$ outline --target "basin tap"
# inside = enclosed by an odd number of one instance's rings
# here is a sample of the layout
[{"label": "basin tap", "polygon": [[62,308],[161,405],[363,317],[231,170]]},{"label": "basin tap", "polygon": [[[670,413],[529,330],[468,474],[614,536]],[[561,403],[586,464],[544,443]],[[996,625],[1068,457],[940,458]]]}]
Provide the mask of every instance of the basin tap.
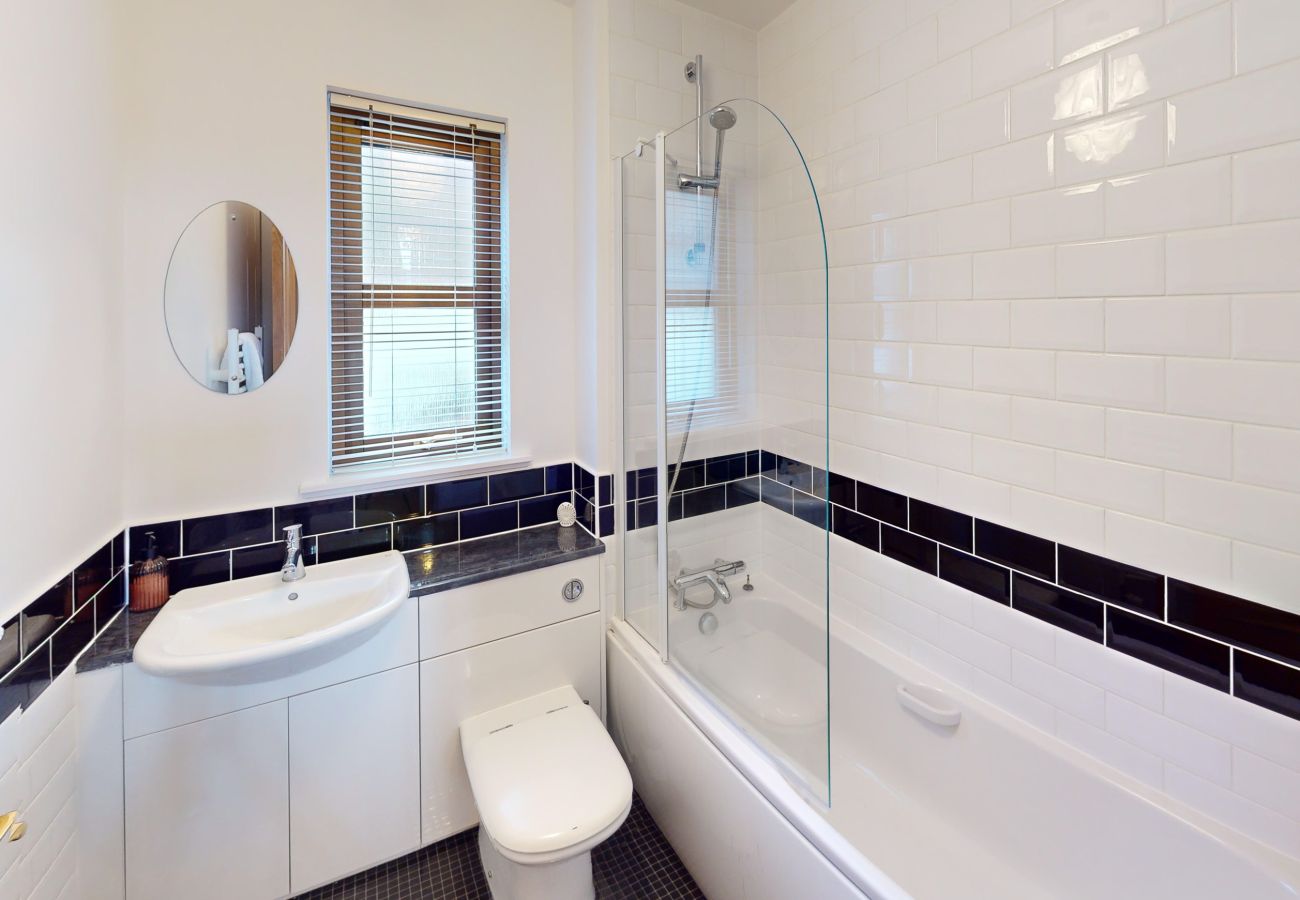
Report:
[{"label": "basin tap", "polygon": [[283,529],[285,533],[286,555],[281,571],[282,582],[294,582],[305,578],[305,567],[301,543],[301,532],[302,526],[298,524],[289,526]]}]

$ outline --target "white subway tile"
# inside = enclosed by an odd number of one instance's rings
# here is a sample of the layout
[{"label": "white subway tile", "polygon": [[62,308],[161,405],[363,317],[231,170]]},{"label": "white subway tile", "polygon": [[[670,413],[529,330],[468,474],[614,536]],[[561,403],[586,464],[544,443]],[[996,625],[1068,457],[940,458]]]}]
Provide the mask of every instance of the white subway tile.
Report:
[{"label": "white subway tile", "polygon": [[1206,360],[1171,358],[1166,363],[1168,412],[1256,424],[1300,428],[1300,405],[1294,401],[1300,394],[1300,365],[1291,363],[1273,363],[1230,360]]},{"label": "white subway tile", "polygon": [[1300,846],[1300,823],[1259,805],[1211,781],[1173,766],[1165,765],[1165,791],[1176,799],[1195,807],[1227,825],[1289,855],[1294,855],[1296,846]]},{"label": "white subway tile", "polygon": [[1300,822],[1300,772],[1282,767],[1270,761],[1238,748],[1233,748],[1233,790],[1246,798]]},{"label": "white subway tile", "polygon": [[1166,20],[1171,23],[1224,1],[1222,0],[1166,0]]},{"label": "white subway tile", "polygon": [[1007,436],[1010,430],[1011,397],[971,390],[944,389],[939,390],[936,418],[937,424],[977,434],[996,436]]},{"label": "white subway tile", "polygon": [[1117,652],[1098,643],[1063,630],[1057,630],[1055,664],[1063,671],[1095,684],[1110,692],[1154,711],[1161,711],[1164,695],[1164,681],[1162,669]]},{"label": "white subway tile", "polygon": [[944,651],[1005,681],[1009,681],[1011,676],[1011,652],[1009,647],[955,621],[941,617],[937,646]]},{"label": "white subway tile", "polygon": [[1005,31],[1010,27],[1010,0],[957,0],[939,11],[937,23],[939,57],[944,58],[968,49],[982,41]]},{"label": "white subway tile", "polygon": [[658,76],[658,54],[655,48],[631,37],[612,34],[610,41],[610,64],[612,73],[641,83],[656,84]]},{"label": "white subway tile", "polygon": [[878,597],[878,607],[871,611],[891,624],[925,640],[932,643],[936,641],[938,635],[939,617],[936,613],[906,598],[887,590],[881,590]]},{"label": "white subway tile", "polygon": [[1233,188],[1232,205],[1235,222],[1249,222],[1294,217],[1300,217],[1300,141],[1238,154],[1232,158],[1233,174]]},{"label": "white subway tile", "polygon": [[1163,780],[1163,762],[1159,757],[1087,723],[1058,710],[1056,721],[1057,736],[1069,744],[1103,762],[1148,785],[1160,788]]},{"label": "white subway tile", "polygon": [[1218,477],[1231,477],[1233,461],[1233,429],[1230,424],[1216,421],[1109,408],[1105,413],[1106,455],[1114,459],[1149,466]]},{"label": "white subway tile", "polygon": [[1177,675],[1165,673],[1164,710],[1167,715],[1198,730],[1273,761],[1293,771],[1300,772],[1300,720],[1292,719]]},{"label": "white subway tile", "polygon": [[935,304],[931,303],[905,301],[894,303],[876,303],[872,304],[878,314],[877,333],[880,339],[894,341],[933,341],[937,333],[937,314]]},{"label": "white subway tile", "polygon": [[1163,473],[1157,469],[1133,465],[1095,457],[1062,452],[1057,454],[1056,489],[1061,495],[1110,509],[1150,518],[1160,518],[1164,507]]},{"label": "white subway tile", "polygon": [[975,297],[992,299],[1045,297],[1055,295],[1055,248],[1048,246],[1032,248],[979,253],[973,256],[973,292]]},{"label": "white subway tile", "polygon": [[962,54],[951,58],[910,78],[907,83],[908,105],[909,118],[915,120],[938,114],[967,102],[971,99],[970,68],[970,54]]},{"label": "white subway tile", "polygon": [[1012,21],[1021,22],[1028,18],[1039,14],[1065,1],[1063,0],[1012,0]]},{"label": "white subway tile", "polygon": [[947,111],[940,115],[938,125],[938,146],[939,158],[945,159],[986,149],[1007,142],[1009,129],[1009,92],[990,95]]},{"label": "white subway tile", "polygon": [[1073,298],[1061,300],[1015,300],[1011,306],[1011,345],[1019,347],[1065,350],[1100,351],[1104,349],[1104,301],[1097,299]]},{"label": "white subway tile", "polygon": [[962,471],[970,471],[972,467],[972,436],[968,433],[916,423],[907,423],[907,457],[920,463]]},{"label": "white subway tile", "polygon": [[882,45],[880,49],[880,72],[882,85],[889,85],[903,80],[937,63],[937,43],[936,20],[931,17],[923,20],[905,30],[895,38]]},{"label": "white subway tile", "polygon": [[1146,295],[1163,293],[1165,279],[1164,236],[1147,237],[1060,245],[1057,254],[1057,286],[1059,296],[1094,297],[1112,295]]},{"label": "white subway tile", "polygon": [[1170,164],[1261,147],[1267,145],[1300,139],[1300,61],[1265,69],[1202,88],[1170,99],[1170,132],[1168,159]]},{"label": "white subway tile", "polygon": [[1231,221],[1233,207],[1232,164],[1228,158],[1221,157],[1198,162],[1112,179],[1106,192],[1106,232],[1113,237],[1225,225]]},{"label": "white subway tile", "polygon": [[1169,355],[1226,357],[1230,355],[1230,334],[1231,318],[1230,299],[1226,297],[1156,297],[1111,299],[1106,300],[1106,351],[1112,353],[1143,353]]},{"label": "white subway tile", "polygon": [[931,118],[901,128],[880,137],[880,167],[882,174],[889,174],[927,165],[937,161],[937,119]]},{"label": "white subway tile", "polygon": [[901,174],[887,178],[880,178],[859,187],[855,190],[854,203],[857,217],[862,221],[880,221],[907,215],[907,197],[906,176]]},{"label": "white subway tile", "polygon": [[1021,397],[1012,399],[1012,436],[1015,440],[1093,455],[1103,455],[1106,437],[1105,410],[1095,406]]},{"label": "white subway tile", "polygon": [[1232,567],[1233,579],[1229,589],[1234,594],[1300,615],[1300,597],[1295,590],[1295,585],[1300,583],[1300,554],[1291,554],[1245,542],[1234,542],[1232,550]]},{"label": "white subway tile", "polygon": [[1060,353],[1057,357],[1057,398],[1063,400],[1126,408],[1159,410],[1163,406],[1165,360],[1158,357],[1075,353]]},{"label": "white subway tile", "polygon": [[940,253],[963,253],[1007,248],[1010,240],[1010,203],[1004,199],[941,209],[937,215],[937,248]]},{"label": "white subway tile", "polygon": [[[855,48],[859,53],[894,38],[904,30],[907,24],[905,4],[892,0],[862,0],[861,10],[854,19]],[[776,29],[764,29],[760,34],[765,35]]]},{"label": "white subway tile", "polygon": [[1102,238],[1105,233],[1105,221],[1102,183],[1096,183],[1017,196],[1011,199],[1011,241],[1016,246],[1035,245]]},{"label": "white subway tile", "polygon": [[637,39],[666,50],[680,53],[682,49],[682,21],[680,17],[667,10],[645,3],[637,3],[634,10],[634,34]]},{"label": "white subway tile", "polygon": [[1007,301],[960,300],[938,303],[938,338],[942,343],[993,346],[1007,346],[1009,338],[1009,314]]},{"label": "white subway tile", "polygon": [[1237,47],[1237,71],[1243,73],[1300,57],[1300,7],[1292,0],[1238,0],[1234,4]]},{"label": "white subway tile", "polygon": [[[868,52],[835,71],[832,82],[832,107],[840,111],[873,93],[879,88],[879,58],[876,52]],[[678,66],[674,73],[679,83],[681,78],[681,70]]]},{"label": "white subway tile", "polygon": [[1093,181],[1158,167],[1165,162],[1166,111],[1163,102],[1113,114],[1064,131],[1057,135],[1056,150],[1056,180],[1062,185]]},{"label": "white subway tile", "polygon": [[1110,109],[1114,110],[1167,97],[1230,77],[1232,73],[1232,24],[1230,7],[1225,4],[1215,9],[1123,44],[1107,54],[1108,100]]},{"label": "white subway tile", "polygon": [[1106,729],[1111,733],[1218,784],[1226,786],[1231,782],[1231,752],[1228,744],[1115,695],[1111,694],[1106,697]]},{"label": "white subway tile", "polygon": [[909,295],[913,300],[957,299],[968,298],[972,295],[972,269],[971,258],[965,254],[912,260],[908,263]]},{"label": "white subway tile", "polygon": [[967,346],[951,346],[939,344],[915,344],[907,348],[910,352],[910,378],[915,382],[956,387],[970,387],[972,376],[972,349]]},{"label": "white subway tile", "polygon": [[1054,64],[1053,41],[1053,16],[1047,13],[1035,17],[976,46],[972,51],[973,91],[977,97],[1024,81],[1042,72],[1050,70]]},{"label": "white subway tile", "polygon": [[1054,354],[1047,351],[1016,349],[975,348],[973,352],[974,376],[974,385],[977,389],[1017,395],[1051,397],[1055,390],[1055,379]]},{"label": "white subway tile", "polygon": [[1054,185],[1054,134],[1029,138],[975,153],[973,160],[973,187],[974,199],[981,200],[1048,189]]},{"label": "white subway tile", "polygon": [[1232,427],[1233,439],[1233,478],[1246,483],[1300,493],[1300,430],[1237,425]]},{"label": "white subway tile", "polygon": [[978,668],[972,667],[969,673],[967,687],[978,696],[1028,724],[1048,734],[1052,734],[1054,729],[1055,710],[1050,705],[1005,681]]},{"label": "white subway tile", "polygon": [[878,91],[858,102],[854,107],[854,133],[857,140],[865,141],[902,127],[907,123],[906,83],[899,83]]},{"label": "white subway tile", "polygon": [[1231,543],[1228,539],[1182,528],[1166,523],[1107,510],[1105,517],[1106,534],[1104,555],[1144,568],[1172,575],[1183,580],[1206,584],[1227,583],[1231,577]]},{"label": "white subway tile", "polygon": [[923,212],[970,202],[972,194],[972,167],[970,158],[960,157],[955,159],[909,171],[907,175],[909,213]]},{"label": "white subway tile", "polygon": [[897,219],[884,221],[873,226],[878,237],[879,253],[882,260],[905,259],[933,255],[938,252],[938,215],[934,212]]},{"label": "white subway tile", "polygon": [[906,6],[908,23],[914,23],[934,15],[942,8],[954,0],[900,0]]},{"label": "white subway tile", "polygon": [[900,300],[907,299],[909,295],[908,270],[907,262],[891,262],[865,267],[870,272],[870,298],[878,300]]},{"label": "white subway tile", "polygon": [[948,469],[939,469],[938,474],[938,496],[948,506],[962,510],[969,514],[986,519],[1006,520],[1010,513],[1010,487],[1004,483]]},{"label": "white subway tile", "polygon": [[[983,634],[1012,648],[1012,682],[1049,702],[1054,702],[1052,696],[1047,696],[1023,682],[1024,678],[1018,678],[1016,671],[1016,657],[1028,654],[1031,662],[1039,666],[1053,661],[1055,654],[1055,628],[1040,620],[1026,615],[1000,603],[983,602],[983,598],[976,597],[971,608],[971,626]],[[1031,667],[1027,674],[1034,675],[1039,671]],[[1100,700],[1101,690],[1095,689]]]},{"label": "white subway tile", "polygon": [[1292,493],[1179,473],[1166,473],[1166,519],[1173,524],[1293,552],[1300,552],[1300,495]]},{"label": "white subway tile", "polygon": [[1065,125],[1101,115],[1105,112],[1104,87],[1104,59],[1097,57],[1052,71],[1017,85],[1011,89],[1011,136],[1013,140],[1052,131]]},{"label": "white subway tile", "polygon": [[1163,25],[1163,0],[1077,0],[1058,7],[1056,11],[1056,52],[1058,60],[1063,64],[1106,48]]},{"label": "white subway tile", "polygon": [[1300,219],[1277,222],[1235,226],[1169,235],[1166,251],[1168,293],[1262,293],[1300,290],[1300,254],[1294,251],[1300,244]]},{"label": "white subway tile", "polygon": [[1029,533],[1048,537],[1090,552],[1100,553],[1105,545],[1104,510],[1094,505],[1081,503],[1038,491],[1012,487],[1011,493],[1011,517],[1006,521],[1013,526]]},{"label": "white subway tile", "polygon": [[1052,491],[1054,487],[1054,451],[1013,441],[1007,441],[976,435],[973,441],[973,472],[980,476],[1036,490]]},{"label": "white subway tile", "polygon": [[1101,688],[1063,672],[1054,666],[1017,651],[1012,652],[1012,683],[1069,714],[1098,727],[1105,727],[1105,693]]}]

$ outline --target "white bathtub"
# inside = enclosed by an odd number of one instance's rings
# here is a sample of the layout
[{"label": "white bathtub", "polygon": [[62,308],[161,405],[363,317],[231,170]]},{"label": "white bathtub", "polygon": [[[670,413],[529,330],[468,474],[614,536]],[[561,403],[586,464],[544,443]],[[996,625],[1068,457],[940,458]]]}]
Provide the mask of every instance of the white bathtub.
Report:
[{"label": "white bathtub", "polygon": [[[831,807],[797,785],[731,718],[746,718],[760,700],[742,693],[746,678],[773,685],[771,668],[758,653],[732,652],[709,686],[723,702],[708,698],[624,622],[615,622],[609,635],[609,703],[611,730],[629,762],[638,790],[678,853],[711,898],[871,897],[875,900],[965,900],[1039,898],[1058,900],[1281,900],[1298,896],[1300,862],[1275,853],[1037,731],[839,622],[831,627]],[[741,615],[775,630],[786,647],[818,647],[822,634],[814,621],[772,599],[754,598],[755,609]],[[901,707],[896,691],[900,683],[939,687],[963,715],[955,730],[934,725]],[[719,650],[733,621],[725,621],[714,638]],[[686,648],[675,621],[676,649]]]}]

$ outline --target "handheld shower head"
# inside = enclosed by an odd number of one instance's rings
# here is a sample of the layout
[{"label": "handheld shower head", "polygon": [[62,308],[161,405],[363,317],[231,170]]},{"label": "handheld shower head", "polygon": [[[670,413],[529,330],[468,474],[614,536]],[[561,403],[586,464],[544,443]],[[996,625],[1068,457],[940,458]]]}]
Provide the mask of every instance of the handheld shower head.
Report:
[{"label": "handheld shower head", "polygon": [[725,132],[734,126],[737,121],[737,116],[731,108],[726,106],[718,106],[710,112],[708,117],[710,125],[715,128],[715,143],[714,176],[715,180],[720,178],[722,159],[722,154]]}]

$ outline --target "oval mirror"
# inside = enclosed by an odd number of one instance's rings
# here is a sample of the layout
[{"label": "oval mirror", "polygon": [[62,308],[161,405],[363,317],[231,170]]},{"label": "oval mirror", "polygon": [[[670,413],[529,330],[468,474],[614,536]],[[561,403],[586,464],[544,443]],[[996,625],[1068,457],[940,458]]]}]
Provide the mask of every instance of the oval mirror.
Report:
[{"label": "oval mirror", "polygon": [[176,356],[193,379],[211,391],[238,395],[258,388],[280,368],[288,352],[295,331],[298,307],[296,270],[289,250],[277,226],[256,207],[237,201],[221,201],[203,210],[189,223],[176,243],[167,271],[164,302],[166,326]]}]

